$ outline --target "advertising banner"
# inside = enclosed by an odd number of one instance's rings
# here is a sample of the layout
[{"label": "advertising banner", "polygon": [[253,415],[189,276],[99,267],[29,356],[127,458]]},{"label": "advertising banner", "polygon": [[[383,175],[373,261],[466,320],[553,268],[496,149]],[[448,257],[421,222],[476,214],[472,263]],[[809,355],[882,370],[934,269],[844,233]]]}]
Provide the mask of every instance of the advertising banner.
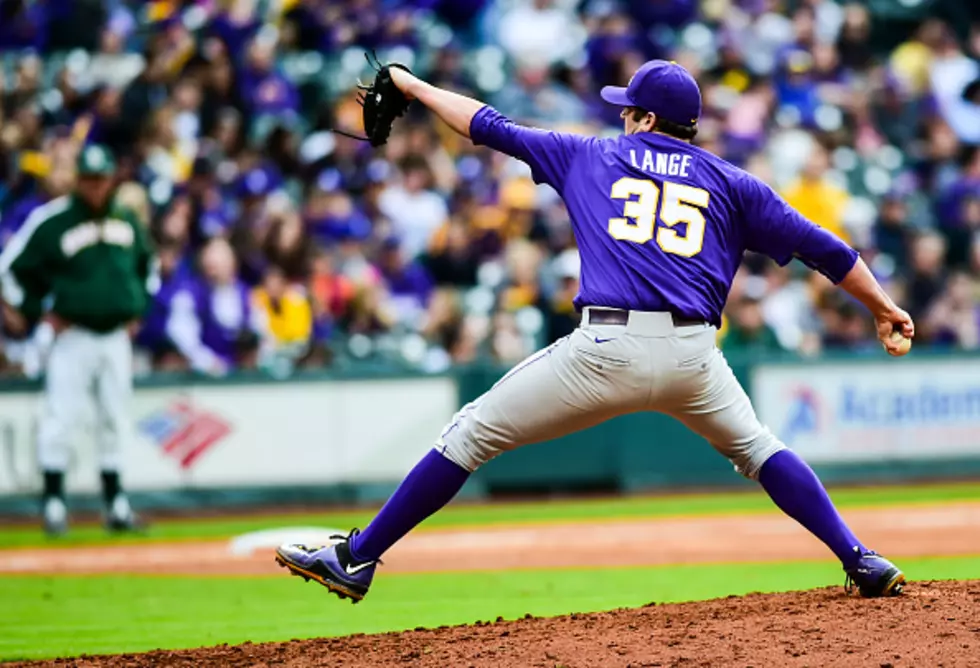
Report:
[{"label": "advertising banner", "polygon": [[[178,489],[398,481],[433,444],[457,407],[456,384],[449,378],[433,377],[398,380],[321,381],[274,384],[234,384],[179,388],[138,388],[133,403],[133,433],[124,453],[125,485],[135,491]],[[35,434],[40,395],[26,392],[0,394],[0,495],[33,491],[38,487]],[[95,492],[98,488],[98,457],[89,424],[81,430],[72,453],[68,484],[72,492]]]},{"label": "advertising banner", "polygon": [[953,458],[980,456],[980,360],[967,359],[920,361],[905,360],[888,363],[760,364],[752,372],[751,396],[761,419],[788,445],[809,461],[819,463],[877,462],[882,460]]}]

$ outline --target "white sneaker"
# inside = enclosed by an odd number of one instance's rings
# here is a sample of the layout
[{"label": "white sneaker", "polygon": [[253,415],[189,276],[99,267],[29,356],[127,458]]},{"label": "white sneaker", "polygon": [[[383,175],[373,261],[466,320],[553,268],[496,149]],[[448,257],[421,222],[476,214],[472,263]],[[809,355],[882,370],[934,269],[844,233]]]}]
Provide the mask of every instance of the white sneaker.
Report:
[{"label": "white sneaker", "polygon": [[64,534],[68,528],[67,521],[68,517],[66,504],[62,499],[55,497],[51,497],[46,500],[43,507],[43,513],[44,529],[47,534],[51,536],[56,536]]},{"label": "white sneaker", "polygon": [[133,514],[131,507],[128,501],[128,497],[123,494],[118,494],[111,505],[110,512],[111,518],[118,521],[126,522],[131,521]]},{"label": "white sneaker", "polygon": [[123,494],[118,494],[108,510],[106,521],[106,528],[112,532],[138,532],[143,530],[144,526],[137,516],[132,510],[127,497]]}]

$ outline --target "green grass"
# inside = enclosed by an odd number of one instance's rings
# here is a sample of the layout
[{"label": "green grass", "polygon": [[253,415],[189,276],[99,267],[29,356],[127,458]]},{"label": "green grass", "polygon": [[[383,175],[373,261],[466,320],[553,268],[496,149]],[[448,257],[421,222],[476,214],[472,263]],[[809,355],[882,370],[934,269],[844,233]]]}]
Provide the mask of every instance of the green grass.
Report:
[{"label": "green grass", "polygon": [[[356,607],[328,595],[322,588],[289,577],[219,578],[114,576],[94,577],[1,577],[0,587],[0,660],[70,656],[85,653],[113,653],[231,643],[252,642],[394,630],[524,616],[525,612],[540,616],[667,602],[703,599],[759,591],[781,591],[839,584],[843,577],[836,562],[794,562],[774,564],[734,564],[613,569],[589,569],[382,576],[366,601]],[[911,579],[963,579],[980,577],[980,557],[905,559],[903,565]],[[596,576],[601,576],[602,587],[596,587]]]},{"label": "green grass", "polygon": [[[678,515],[762,512],[774,510],[769,498],[758,490],[746,492],[660,496],[625,497],[603,499],[481,505],[456,504],[438,513],[423,524],[426,528],[530,522],[569,522],[602,519],[621,519]],[[327,511],[315,513],[234,518],[173,520],[157,523],[150,529],[149,538],[162,540],[219,539],[253,531],[288,526],[323,526],[341,529],[365,525],[375,513],[373,509]],[[839,506],[845,508],[899,504],[951,502],[961,500],[980,500],[980,483],[833,489],[832,495]],[[38,546],[50,544],[35,526],[0,527],[0,547]],[[108,538],[99,526],[75,526],[67,537],[58,540],[55,544],[66,545],[132,541],[146,538]]]}]

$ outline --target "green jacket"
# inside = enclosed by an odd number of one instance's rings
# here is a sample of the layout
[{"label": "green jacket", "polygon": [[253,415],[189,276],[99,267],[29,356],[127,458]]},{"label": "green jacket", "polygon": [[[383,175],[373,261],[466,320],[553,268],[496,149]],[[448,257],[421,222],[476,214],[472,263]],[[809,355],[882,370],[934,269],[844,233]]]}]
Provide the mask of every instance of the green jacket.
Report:
[{"label": "green jacket", "polygon": [[31,320],[38,319],[48,304],[53,313],[76,325],[98,332],[109,332],[144,314],[154,279],[152,250],[146,231],[133,212],[113,203],[105,214],[99,218],[84,202],[74,196],[66,196],[51,201],[34,210],[0,255],[0,279],[5,300]]}]

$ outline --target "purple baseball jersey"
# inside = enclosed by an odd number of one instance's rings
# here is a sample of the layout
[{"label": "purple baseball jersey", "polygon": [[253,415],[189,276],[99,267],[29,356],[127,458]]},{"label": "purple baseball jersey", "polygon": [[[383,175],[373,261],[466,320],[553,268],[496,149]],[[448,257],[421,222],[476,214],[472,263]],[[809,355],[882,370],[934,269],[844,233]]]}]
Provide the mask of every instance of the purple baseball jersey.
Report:
[{"label": "purple baseball jersey", "polygon": [[762,253],[784,266],[795,256],[838,284],[857,261],[858,254],[837,237],[804,218],[759,179],[696,146],[663,134],[644,132],[605,139],[526,128],[512,122],[487,105],[474,116],[470,129],[472,140],[527,162],[537,183],[548,183],[559,193],[567,205],[581,258],[581,279],[575,307],[594,306],[647,311],[665,311],[719,325],[732,280],[746,250]]}]

